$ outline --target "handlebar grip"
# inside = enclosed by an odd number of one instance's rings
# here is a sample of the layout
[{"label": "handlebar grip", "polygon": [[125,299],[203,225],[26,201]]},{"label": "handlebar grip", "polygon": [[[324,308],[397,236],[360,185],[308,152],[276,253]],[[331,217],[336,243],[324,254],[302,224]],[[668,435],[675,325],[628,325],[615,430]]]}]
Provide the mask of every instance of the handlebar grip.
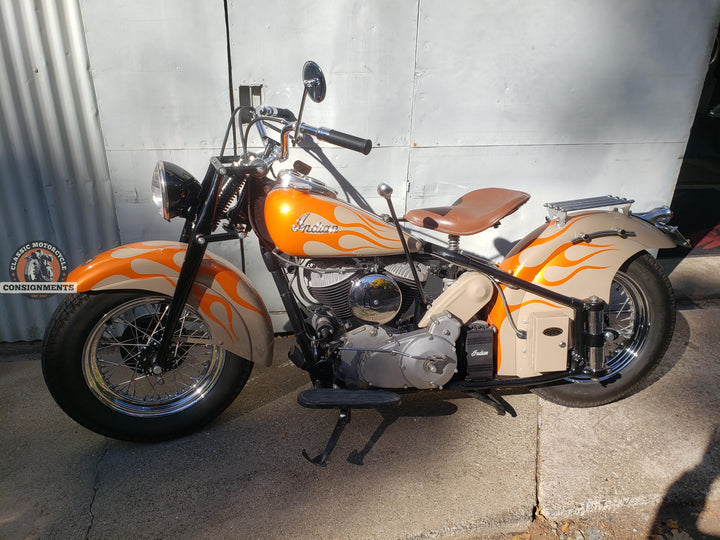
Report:
[{"label": "handlebar grip", "polygon": [[372,141],[369,139],[365,139],[341,132],[324,128],[319,128],[316,135],[318,139],[352,150],[359,152],[365,155],[369,154],[372,148]]}]

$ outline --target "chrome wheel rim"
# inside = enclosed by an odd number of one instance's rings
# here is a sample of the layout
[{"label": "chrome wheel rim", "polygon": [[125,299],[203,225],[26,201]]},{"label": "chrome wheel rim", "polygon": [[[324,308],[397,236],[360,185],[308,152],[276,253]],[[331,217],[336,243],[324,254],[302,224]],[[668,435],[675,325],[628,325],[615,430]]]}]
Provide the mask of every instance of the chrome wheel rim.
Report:
[{"label": "chrome wheel rim", "polygon": [[149,417],[170,415],[191,407],[204,398],[217,382],[224,364],[225,355],[222,349],[212,344],[209,329],[198,313],[188,305],[184,310],[173,338],[170,353],[173,363],[171,368],[158,375],[151,374],[145,349],[157,346],[163,317],[169,306],[169,298],[158,296],[140,298],[123,303],[105,314],[93,328],[84,347],[82,369],[86,383],[96,398],[113,410],[130,416]]},{"label": "chrome wheel rim", "polygon": [[[614,339],[606,339],[604,350],[607,373],[598,380],[603,381],[614,377],[636,359],[646,342],[650,325],[649,318],[649,302],[638,283],[627,274],[618,272],[612,282],[609,301],[606,306],[604,313],[605,332],[614,335]],[[592,378],[585,376],[579,376],[567,379],[573,382],[593,382]]]}]

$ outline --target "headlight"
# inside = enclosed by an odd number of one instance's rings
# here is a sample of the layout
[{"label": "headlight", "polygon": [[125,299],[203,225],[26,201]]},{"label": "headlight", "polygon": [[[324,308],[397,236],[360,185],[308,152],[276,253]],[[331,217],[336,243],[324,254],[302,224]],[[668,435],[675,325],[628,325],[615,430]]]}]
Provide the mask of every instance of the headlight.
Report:
[{"label": "headlight", "polygon": [[168,221],[176,216],[191,217],[198,201],[201,188],[200,184],[191,174],[175,164],[169,162],[159,161],[153,173],[151,188],[153,202],[158,209],[161,216]]}]

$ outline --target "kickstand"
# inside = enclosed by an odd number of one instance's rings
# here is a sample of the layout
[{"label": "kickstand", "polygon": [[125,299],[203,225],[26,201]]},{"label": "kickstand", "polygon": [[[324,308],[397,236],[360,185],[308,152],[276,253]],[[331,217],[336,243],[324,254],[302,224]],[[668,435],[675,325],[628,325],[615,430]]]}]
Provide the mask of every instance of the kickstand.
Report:
[{"label": "kickstand", "polygon": [[504,415],[508,412],[511,417],[516,417],[517,413],[509,403],[502,397],[491,390],[486,391],[471,391],[465,392],[470,396],[475,398],[493,407],[496,411],[498,415]]},{"label": "kickstand", "polygon": [[351,420],[351,409],[347,408],[340,409],[339,418],[323,452],[312,459],[304,449],[301,454],[309,461],[315,465],[325,467],[330,455],[335,447],[342,432],[345,427]]}]

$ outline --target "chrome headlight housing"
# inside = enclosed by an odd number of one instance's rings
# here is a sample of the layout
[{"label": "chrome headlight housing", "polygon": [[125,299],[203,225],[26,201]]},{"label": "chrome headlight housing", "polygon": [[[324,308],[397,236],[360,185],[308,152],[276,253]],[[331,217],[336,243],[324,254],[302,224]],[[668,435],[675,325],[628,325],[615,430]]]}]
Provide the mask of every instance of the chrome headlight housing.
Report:
[{"label": "chrome headlight housing", "polygon": [[201,185],[191,174],[175,164],[163,161],[159,161],[156,166],[152,178],[151,189],[153,202],[158,209],[160,216],[169,221],[176,216],[191,217],[196,209],[201,189]]}]

